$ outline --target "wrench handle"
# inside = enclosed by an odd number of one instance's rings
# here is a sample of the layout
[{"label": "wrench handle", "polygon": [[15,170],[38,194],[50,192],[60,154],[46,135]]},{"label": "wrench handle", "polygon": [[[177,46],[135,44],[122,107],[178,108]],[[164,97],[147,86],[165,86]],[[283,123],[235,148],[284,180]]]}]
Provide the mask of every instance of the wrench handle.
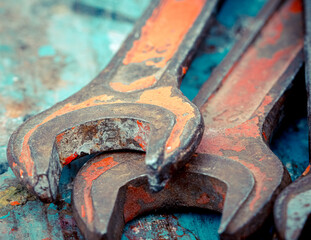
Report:
[{"label": "wrench handle", "polygon": [[[132,32],[122,46],[109,65],[97,79],[98,84],[102,85],[104,80],[104,86],[118,92],[131,92],[146,89],[156,85],[159,86],[178,86],[181,79],[185,73],[195,50],[204,31],[209,25],[212,16],[217,6],[218,0],[162,0],[153,2],[139,21]],[[164,78],[164,73],[168,73],[171,76]]]}]

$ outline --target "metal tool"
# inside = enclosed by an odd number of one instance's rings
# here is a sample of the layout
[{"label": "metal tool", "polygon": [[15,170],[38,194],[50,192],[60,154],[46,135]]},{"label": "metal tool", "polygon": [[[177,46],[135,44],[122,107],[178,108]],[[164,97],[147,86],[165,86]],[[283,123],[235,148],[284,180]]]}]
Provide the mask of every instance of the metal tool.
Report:
[{"label": "metal tool", "polygon": [[[311,183],[310,164],[306,170],[299,179],[285,188],[278,197],[274,206],[274,220],[280,239],[295,240],[302,237],[303,230],[309,227],[310,229],[310,221],[308,221],[309,217],[311,214]],[[305,31],[305,43],[304,47],[305,63],[305,78],[308,102],[307,106],[308,110],[309,140],[309,159],[310,157],[311,143],[310,139],[311,127],[311,99],[310,95],[311,91],[311,74],[310,70],[311,64],[311,2],[307,0],[304,0]]]},{"label": "metal tool", "polygon": [[199,107],[206,123],[203,139],[191,161],[167,183],[163,190],[155,193],[148,188],[147,175],[143,167],[143,156],[136,153],[114,153],[102,155],[87,163],[80,171],[75,179],[73,193],[73,210],[77,224],[88,239],[120,239],[124,224],[140,214],[160,209],[192,207],[222,211],[222,218],[219,232],[223,239],[243,239],[258,230],[270,213],[276,196],[291,181],[288,173],[279,160],[272,152],[267,145],[274,128],[278,125],[295,76],[303,61],[302,53],[303,45],[302,17],[300,0],[288,0],[271,18],[255,40],[223,79],[221,83],[212,94],[201,91],[197,99],[204,98],[208,93],[211,97]]},{"label": "metal tool", "polygon": [[202,117],[197,107],[184,97],[178,88],[182,77],[186,72],[191,59],[202,35],[211,22],[211,18],[218,4],[218,0],[163,0],[154,1],[108,66],[89,84],[80,91],[62,102],[28,120],[11,136],[8,146],[7,155],[10,166],[17,177],[35,194],[43,201],[50,202],[56,198],[58,182],[62,167],[78,157],[86,154],[118,149],[126,149],[146,151],[146,161],[150,185],[154,190],[160,190],[174,171],[184,165],[197,147],[202,137],[203,125]]}]

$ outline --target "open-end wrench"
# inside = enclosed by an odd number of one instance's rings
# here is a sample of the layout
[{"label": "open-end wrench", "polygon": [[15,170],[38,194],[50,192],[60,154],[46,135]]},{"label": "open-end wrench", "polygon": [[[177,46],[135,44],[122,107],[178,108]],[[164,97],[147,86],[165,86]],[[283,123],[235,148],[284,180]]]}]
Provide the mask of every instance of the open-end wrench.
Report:
[{"label": "open-end wrench", "polygon": [[272,17],[264,27],[255,41],[234,65],[213,94],[200,108],[206,124],[203,139],[195,155],[182,171],[168,182],[162,191],[154,193],[148,189],[146,178],[147,174],[143,168],[142,155],[131,153],[119,153],[102,155],[84,166],[75,178],[73,193],[73,211],[78,224],[87,238],[94,239],[98,238],[115,239],[120,238],[124,224],[138,215],[161,208],[197,207],[215,210],[223,213],[219,232],[222,238],[240,239],[248,236],[259,228],[271,212],[276,195],[290,182],[290,177],[280,161],[272,152],[267,145],[274,129],[278,124],[282,116],[282,111],[290,94],[293,80],[303,61],[302,53],[303,45],[302,17],[301,0],[288,0]]},{"label": "open-end wrench", "polygon": [[[274,219],[277,231],[280,239],[295,240],[300,238],[306,223],[308,223],[310,229],[310,222],[307,221],[311,214],[311,183],[310,164],[305,172],[296,181],[285,188],[278,197],[274,206]],[[311,2],[307,0],[304,0],[305,31],[305,43],[304,47],[305,67],[305,80],[307,92],[307,97],[308,101],[307,106],[308,114],[309,136],[309,160],[311,156],[311,143],[310,138],[311,134],[311,99],[310,95],[311,91]]]},{"label": "open-end wrench", "polygon": [[186,99],[178,88],[182,77],[185,73],[204,30],[210,25],[213,14],[218,5],[218,0],[160,0],[152,3],[118,52],[107,67],[89,84],[77,93],[47,110],[29,119],[12,134],[8,146],[7,155],[10,166],[17,177],[34,193],[42,200],[48,202],[52,201],[56,198],[57,186],[62,167],[81,155],[117,149],[126,149],[146,151],[146,161],[150,184],[153,189],[159,190],[174,171],[185,164],[199,143],[202,136],[203,124],[201,115],[196,106]]}]

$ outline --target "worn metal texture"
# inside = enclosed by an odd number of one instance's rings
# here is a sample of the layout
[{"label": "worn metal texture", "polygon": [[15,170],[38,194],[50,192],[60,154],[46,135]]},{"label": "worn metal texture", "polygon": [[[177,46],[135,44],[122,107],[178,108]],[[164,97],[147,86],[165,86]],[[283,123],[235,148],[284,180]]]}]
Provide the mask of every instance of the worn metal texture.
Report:
[{"label": "worn metal texture", "polygon": [[15,174],[31,192],[35,193],[42,201],[50,202],[56,199],[58,182],[62,167],[83,154],[87,154],[115,149],[123,149],[142,150],[147,152],[146,163],[148,167],[150,185],[155,190],[159,190],[163,186],[174,170],[178,169],[188,161],[190,155],[196,148],[202,136],[203,124],[200,112],[177,88],[181,77],[185,74],[191,58],[200,38],[204,32],[217,5],[217,1],[185,1],[163,0],[158,3],[154,1],[108,66],[89,84],[77,93],[36,116],[30,118],[12,134],[8,146],[7,155],[10,166]]},{"label": "worn metal texture", "polygon": [[[310,235],[310,231],[305,232],[304,229],[310,228],[310,221],[308,221],[309,217],[311,214],[311,185],[310,164],[299,179],[285,188],[277,198],[274,208],[274,217],[275,223],[280,239],[291,239],[295,240]],[[305,38],[304,50],[305,60],[305,78],[307,97],[308,124],[309,126],[309,159],[310,157],[310,149],[311,117],[311,100],[310,95],[311,89],[310,70],[311,62],[310,58],[311,54],[311,2],[304,0]]]},{"label": "worn metal texture", "polygon": [[[101,8],[89,7],[92,2],[98,4],[99,2],[90,0],[80,1],[30,0],[20,2],[2,1],[0,15],[2,22],[10,23],[1,26],[0,91],[0,187],[1,194],[0,211],[0,239],[83,239],[71,215],[70,205],[71,199],[71,182],[83,159],[74,161],[70,165],[65,165],[60,182],[60,193],[58,201],[53,204],[43,204],[19,184],[12,171],[8,168],[5,151],[9,135],[24,121],[31,116],[76,92],[98,73],[109,61],[131,29],[134,22],[148,4],[148,1],[103,1],[99,4]],[[217,17],[216,23],[210,31],[209,36],[200,48],[195,62],[189,69],[183,82],[185,92],[190,99],[195,96],[187,90],[197,88],[198,79],[205,80],[214,66],[224,57],[238,37],[238,33],[258,11],[265,1],[259,0],[254,2],[250,5],[248,1],[239,1],[238,5],[234,5],[234,0],[227,0]],[[218,239],[217,229],[220,222],[220,214],[212,213],[201,214],[195,212],[190,212],[156,215],[152,215],[132,221],[126,226],[122,239],[150,238],[175,238],[182,235],[186,238],[193,239]]]},{"label": "worn metal texture", "polygon": [[223,212],[219,232],[223,239],[236,239],[245,238],[260,228],[271,212],[276,195],[291,181],[289,175],[280,161],[267,146],[274,129],[281,120],[287,103],[286,98],[292,94],[291,88],[294,78],[302,64],[303,37],[301,0],[286,1],[264,27],[254,42],[230,70],[217,89],[200,108],[206,125],[202,141],[193,159],[179,175],[168,182],[164,189],[156,194],[149,190],[146,180],[146,172],[142,171],[140,161],[126,153],[102,156],[84,166],[75,180],[73,196],[73,210],[80,228],[87,238],[97,238],[118,239],[125,223],[138,215],[152,210],[164,208],[197,207]]}]

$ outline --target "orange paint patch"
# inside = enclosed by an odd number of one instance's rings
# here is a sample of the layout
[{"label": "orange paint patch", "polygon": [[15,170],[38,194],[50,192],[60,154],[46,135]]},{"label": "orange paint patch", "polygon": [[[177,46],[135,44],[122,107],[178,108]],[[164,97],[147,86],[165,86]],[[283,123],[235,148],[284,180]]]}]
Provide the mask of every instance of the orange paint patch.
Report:
[{"label": "orange paint patch", "polygon": [[81,205],[81,217],[84,218],[85,216],[85,209],[84,205]]},{"label": "orange paint patch", "polygon": [[160,88],[147,90],[142,93],[138,102],[136,103],[142,103],[156,105],[164,108],[169,110],[176,115],[176,122],[174,126],[166,144],[166,153],[174,152],[173,151],[180,146],[180,138],[182,134],[184,128],[189,120],[195,117],[194,108],[188,103],[183,101],[183,99],[177,96],[171,96],[172,92],[172,87],[162,87]]},{"label": "orange paint patch", "polygon": [[113,90],[121,92],[130,92],[143,89],[148,88],[152,86],[156,83],[157,80],[156,80],[155,76],[151,75],[151,76],[144,77],[131,83],[128,85],[125,84],[120,82],[110,82],[110,86]]},{"label": "orange paint patch", "polygon": [[17,165],[14,161],[12,165],[14,167],[14,169]]},{"label": "orange paint patch", "polygon": [[132,49],[128,52],[123,61],[125,65],[133,63],[140,63],[146,61],[146,66],[154,66],[160,68],[164,67],[166,64],[173,56],[177,50],[188,32],[201,12],[206,0],[185,0],[181,1],[173,0],[162,0],[159,7],[154,10],[151,16],[147,21],[141,31],[141,36],[139,40],[134,41]]},{"label": "orange paint patch", "polygon": [[125,223],[129,222],[131,220],[135,217],[136,217],[139,212],[141,208],[141,206],[140,201],[141,201],[146,204],[154,202],[155,200],[150,194],[145,191],[143,186],[137,187],[132,186],[130,185],[127,190],[126,195],[126,200],[124,206],[124,215]]},{"label": "orange paint patch", "polygon": [[182,73],[184,76],[187,72],[188,71],[188,67],[182,67]]},{"label": "orange paint patch", "polygon": [[308,166],[302,174],[302,176],[306,176],[310,171],[310,167],[311,168],[309,164]]},{"label": "orange paint patch", "polygon": [[24,170],[20,169],[20,176],[22,179],[23,175],[23,171]]},{"label": "orange paint patch", "polygon": [[19,205],[21,204],[17,201],[13,201],[9,203],[11,204],[10,205],[14,206]]},{"label": "orange paint patch", "polygon": [[[94,218],[93,211],[93,205],[92,200],[90,196],[92,187],[92,182],[105,172],[118,164],[119,163],[115,161],[114,162],[113,157],[108,157],[94,163],[90,166],[88,167],[86,171],[81,174],[84,178],[85,182],[84,190],[83,188],[84,194],[85,209],[84,215],[86,215],[88,223],[92,222]],[[83,212],[81,210],[81,216]]]}]

